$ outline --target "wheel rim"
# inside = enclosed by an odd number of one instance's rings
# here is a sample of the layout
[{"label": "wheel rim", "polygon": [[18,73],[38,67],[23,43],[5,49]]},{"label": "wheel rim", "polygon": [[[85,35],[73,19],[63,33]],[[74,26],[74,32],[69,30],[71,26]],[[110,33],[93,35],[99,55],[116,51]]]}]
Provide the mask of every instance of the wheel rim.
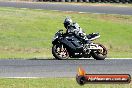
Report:
[{"label": "wheel rim", "polygon": [[107,50],[104,46],[100,44],[99,46],[103,49],[99,49],[97,52],[98,55],[102,56],[106,56],[107,54]]},{"label": "wheel rim", "polygon": [[63,59],[67,59],[69,56],[69,54],[66,48],[62,45],[55,45],[55,51],[56,55],[62,58]]}]

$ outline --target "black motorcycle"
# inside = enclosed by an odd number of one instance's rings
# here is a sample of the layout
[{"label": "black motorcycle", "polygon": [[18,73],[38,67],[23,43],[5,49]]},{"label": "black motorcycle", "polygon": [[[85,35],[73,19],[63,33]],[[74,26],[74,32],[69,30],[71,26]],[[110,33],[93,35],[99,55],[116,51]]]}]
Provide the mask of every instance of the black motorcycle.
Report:
[{"label": "black motorcycle", "polygon": [[[63,30],[59,30],[55,35],[52,41],[53,46],[52,49],[52,53],[55,58],[59,60],[71,58],[90,58],[92,56],[94,59],[99,60],[104,60],[107,56],[107,49],[101,44],[97,43],[93,43],[87,44],[83,41],[76,37],[75,35],[71,34],[63,33]],[[87,36],[90,41],[92,41],[100,37],[99,33],[92,33],[94,34],[90,34]]]}]

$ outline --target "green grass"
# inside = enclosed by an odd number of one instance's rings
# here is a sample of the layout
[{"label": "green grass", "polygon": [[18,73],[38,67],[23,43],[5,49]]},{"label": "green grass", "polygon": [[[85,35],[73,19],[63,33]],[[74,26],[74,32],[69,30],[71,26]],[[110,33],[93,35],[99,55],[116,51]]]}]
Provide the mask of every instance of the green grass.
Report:
[{"label": "green grass", "polygon": [[63,21],[67,15],[68,16],[69,16],[74,20],[79,23],[86,33],[99,32],[100,32],[101,36],[101,38],[95,42],[99,42],[103,44],[108,48],[109,52],[108,57],[128,57],[132,58],[132,30],[132,16],[114,15],[109,15],[101,14],[103,15],[95,14],[81,14],[73,12],[60,12],[54,11],[40,10],[24,9],[10,8],[6,8],[0,7],[0,58],[39,58],[52,57],[51,50],[52,45],[51,42],[55,32],[60,29],[64,29],[65,30],[63,26]]},{"label": "green grass", "polygon": [[128,84],[87,84],[83,86],[81,86],[78,84],[76,82],[75,78],[44,78],[42,79],[0,79],[0,88],[130,88],[132,87],[132,83]]}]

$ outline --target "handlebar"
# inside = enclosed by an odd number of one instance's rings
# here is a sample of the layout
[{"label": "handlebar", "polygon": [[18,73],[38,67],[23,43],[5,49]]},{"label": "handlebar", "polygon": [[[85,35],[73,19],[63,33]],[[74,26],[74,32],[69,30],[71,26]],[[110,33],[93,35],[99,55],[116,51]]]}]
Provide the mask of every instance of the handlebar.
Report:
[{"label": "handlebar", "polygon": [[63,30],[60,30],[56,33],[60,33],[63,34]]},{"label": "handlebar", "polygon": [[62,30],[57,31],[60,32],[64,30]]}]

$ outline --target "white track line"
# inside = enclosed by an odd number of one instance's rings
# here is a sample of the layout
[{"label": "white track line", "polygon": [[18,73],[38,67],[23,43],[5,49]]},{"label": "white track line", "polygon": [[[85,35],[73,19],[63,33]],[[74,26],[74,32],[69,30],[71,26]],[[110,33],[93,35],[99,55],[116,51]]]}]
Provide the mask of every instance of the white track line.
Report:
[{"label": "white track line", "polygon": [[[104,60],[110,59],[108,60],[113,59],[132,59],[132,58],[107,58]],[[93,58],[78,58],[84,60],[91,59],[95,59]]]}]

